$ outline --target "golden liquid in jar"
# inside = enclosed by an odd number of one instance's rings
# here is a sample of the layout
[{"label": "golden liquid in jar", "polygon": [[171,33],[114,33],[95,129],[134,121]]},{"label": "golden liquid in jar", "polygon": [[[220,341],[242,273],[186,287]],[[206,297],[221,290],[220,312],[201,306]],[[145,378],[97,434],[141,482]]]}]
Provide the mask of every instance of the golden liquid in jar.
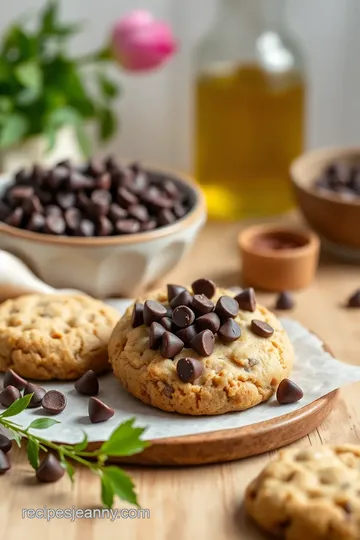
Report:
[{"label": "golden liquid in jar", "polygon": [[291,161],[302,152],[304,133],[304,83],[299,73],[269,74],[254,66],[246,66],[238,69],[232,69],[231,73],[209,72],[200,76],[197,82],[196,101],[196,141],[195,170],[196,176],[206,195],[210,218],[235,219],[281,213],[291,208],[293,203],[288,171]]}]

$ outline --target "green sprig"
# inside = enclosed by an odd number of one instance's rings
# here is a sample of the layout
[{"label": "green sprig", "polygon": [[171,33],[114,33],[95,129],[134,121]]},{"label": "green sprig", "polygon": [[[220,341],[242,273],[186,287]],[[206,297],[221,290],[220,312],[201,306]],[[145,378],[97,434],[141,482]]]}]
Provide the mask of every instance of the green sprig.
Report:
[{"label": "green sprig", "polygon": [[120,457],[133,455],[141,452],[150,444],[140,438],[144,434],[145,428],[134,427],[135,418],[122,423],[113,431],[108,440],[103,443],[99,449],[91,452],[86,451],[88,440],[85,433],[82,441],[74,445],[57,444],[33,433],[33,430],[42,430],[59,423],[56,419],[43,417],[33,420],[26,429],[9,419],[19,414],[27,408],[33,394],[29,394],[15,401],[10,407],[0,414],[0,424],[10,431],[19,447],[24,439],[27,440],[27,454],[29,462],[35,470],[39,467],[40,459],[39,455],[41,451],[47,452],[51,449],[57,452],[60,462],[71,481],[74,482],[75,470],[70,461],[73,461],[89,469],[100,478],[101,486],[101,498],[104,505],[112,508],[116,497],[132,504],[138,505],[137,497],[132,479],[120,468],[106,464],[108,457]]}]

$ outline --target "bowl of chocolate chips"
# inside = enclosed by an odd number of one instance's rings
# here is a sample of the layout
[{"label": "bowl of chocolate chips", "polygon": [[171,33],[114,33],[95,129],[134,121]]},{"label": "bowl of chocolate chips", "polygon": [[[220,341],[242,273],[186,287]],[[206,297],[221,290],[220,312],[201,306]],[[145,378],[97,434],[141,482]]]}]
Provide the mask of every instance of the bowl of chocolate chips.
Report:
[{"label": "bowl of chocolate chips", "polygon": [[35,164],[30,170],[20,170],[11,177],[6,176],[0,177],[0,248],[11,252],[20,257],[43,280],[54,287],[79,289],[97,297],[132,296],[153,285],[176,265],[193,242],[206,219],[206,208],[203,194],[195,182],[183,175],[164,171],[144,168],[137,163],[121,164],[111,156],[101,161],[91,160],[81,168],[66,160],[46,169]]},{"label": "bowl of chocolate chips", "polygon": [[298,203],[303,214],[310,226],[320,235],[324,247],[338,256],[360,262],[360,148],[325,148],[307,152],[293,162],[290,170],[290,174]]}]

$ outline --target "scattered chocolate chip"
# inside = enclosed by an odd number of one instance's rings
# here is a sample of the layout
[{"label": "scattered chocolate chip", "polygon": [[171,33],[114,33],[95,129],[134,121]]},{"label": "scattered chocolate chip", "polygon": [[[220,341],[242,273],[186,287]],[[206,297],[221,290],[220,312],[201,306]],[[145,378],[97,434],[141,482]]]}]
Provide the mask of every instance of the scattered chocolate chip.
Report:
[{"label": "scattered chocolate chip", "polygon": [[238,315],[239,308],[238,304],[236,300],[228,296],[221,296],[218,300],[216,305],[215,310],[221,320],[225,321],[229,318],[234,318]]},{"label": "scattered chocolate chip", "polygon": [[195,319],[195,315],[193,311],[187,306],[183,305],[179,305],[181,306],[176,307],[173,312],[172,317],[173,322],[180,328],[183,328],[192,325]]},{"label": "scattered chocolate chip", "polygon": [[303,392],[299,386],[295,383],[289,379],[285,378],[280,383],[277,390],[276,396],[279,404],[287,404],[294,403],[302,399],[303,395]]},{"label": "scattered chocolate chip", "polygon": [[162,337],[162,340],[160,350],[161,355],[165,358],[173,359],[177,354],[179,354],[184,347],[183,341],[176,335],[170,332],[165,331]]},{"label": "scattered chocolate chip", "polygon": [[42,400],[42,406],[45,411],[49,414],[56,415],[62,412],[66,407],[67,401],[64,395],[60,392],[56,390],[49,390],[45,395]]},{"label": "scattered chocolate chip", "polygon": [[275,307],[276,309],[281,310],[289,310],[293,309],[294,305],[295,305],[294,300],[292,296],[289,292],[283,291],[278,296],[276,300]]},{"label": "scattered chocolate chip", "polygon": [[145,326],[150,326],[153,322],[157,322],[161,319],[167,315],[167,309],[160,303],[153,300],[147,300],[144,305],[143,315],[144,319]]},{"label": "scattered chocolate chip", "polygon": [[251,322],[251,328],[252,332],[259,336],[264,338],[268,338],[272,336],[274,332],[274,329],[267,323],[263,321],[255,319],[254,318]]},{"label": "scattered chocolate chip", "polygon": [[104,422],[108,420],[114,416],[114,410],[99,399],[94,397],[89,398],[88,410],[89,418],[92,423],[97,423]]},{"label": "scattered chocolate chip", "polygon": [[170,305],[172,309],[174,309],[182,304],[191,308],[192,306],[192,302],[193,298],[190,293],[186,290],[178,294],[176,297],[171,300]]},{"label": "scattered chocolate chip", "polygon": [[192,325],[177,331],[176,336],[183,341],[185,347],[189,347],[191,341],[198,333],[197,329],[195,325]]},{"label": "scattered chocolate chip", "polygon": [[65,470],[58,460],[53,454],[49,453],[41,462],[36,472],[36,477],[39,482],[46,483],[50,483],[55,482],[61,479],[65,475]]},{"label": "scattered chocolate chip", "polygon": [[11,450],[12,446],[12,442],[9,438],[2,434],[0,434],[0,450],[5,454],[9,452]]},{"label": "scattered chocolate chip", "polygon": [[1,450],[0,451],[0,475],[4,474],[11,468],[11,464],[9,459],[7,455]]},{"label": "scattered chocolate chip", "polygon": [[238,294],[235,298],[239,306],[239,309],[242,310],[246,311],[253,312],[256,310],[256,300],[255,293],[253,288],[247,288]]},{"label": "scattered chocolate chip", "polygon": [[173,323],[171,319],[172,318],[167,317],[163,317],[159,322],[160,325],[163,326],[164,329],[171,332],[173,329]]},{"label": "scattered chocolate chip", "polygon": [[181,293],[187,290],[186,289],[185,287],[173,284],[168,284],[167,287],[167,291],[168,301],[170,302],[177,296]]},{"label": "scattered chocolate chip", "polygon": [[208,297],[203,294],[195,294],[193,298],[192,304],[192,308],[193,308],[197,316],[200,316],[209,313],[213,311],[215,307],[213,303]]},{"label": "scattered chocolate chip", "polygon": [[189,382],[193,383],[197,378],[199,378],[203,371],[204,367],[202,362],[197,359],[193,358],[185,357],[187,358],[180,358],[177,363],[176,366],[177,373],[180,379],[184,382]]},{"label": "scattered chocolate chip", "polygon": [[209,330],[207,329],[202,331],[193,338],[190,343],[190,347],[198,354],[201,356],[210,356],[214,350],[215,342],[215,335]]},{"label": "scattered chocolate chip", "polygon": [[27,383],[27,381],[14,372],[11,368],[5,374],[4,378],[3,383],[4,388],[11,385],[20,390],[22,390],[26,387]]},{"label": "scattered chocolate chip", "polygon": [[140,231],[140,223],[137,221],[133,219],[122,219],[115,222],[115,229],[118,234],[134,234]]},{"label": "scattered chocolate chip", "polygon": [[133,308],[132,317],[132,327],[135,328],[144,324],[144,316],[143,318],[144,305],[141,303],[135,303]]},{"label": "scattered chocolate chip", "polygon": [[219,316],[214,312],[210,313],[208,313],[199,317],[196,321],[196,325],[200,332],[201,331],[207,329],[211,330],[214,334],[218,332],[221,323],[220,320]]},{"label": "scattered chocolate chip", "polygon": [[74,386],[77,392],[80,394],[88,396],[96,396],[99,392],[99,382],[98,378],[96,374],[93,370],[89,370],[84,374],[83,374],[81,378],[76,381]]},{"label": "scattered chocolate chip", "polygon": [[[164,326],[157,322],[153,322],[150,327],[149,336],[149,348],[153,350],[157,350],[160,346],[162,341],[162,337],[166,330],[165,330]],[[160,322],[163,320],[162,318]]]},{"label": "scattered chocolate chip", "polygon": [[348,307],[355,308],[360,308],[360,289],[359,289],[353,293],[348,300]]},{"label": "scattered chocolate chip", "polygon": [[240,338],[241,334],[241,329],[239,325],[232,319],[228,319],[219,329],[218,331],[218,335],[221,340],[225,342],[230,342],[235,341]]},{"label": "scattered chocolate chip", "polygon": [[46,393],[45,389],[32,383],[27,383],[27,385],[25,388],[24,392],[24,396],[29,394],[33,394],[33,395],[28,406],[28,408],[36,408],[41,406],[43,397]]},{"label": "scattered chocolate chip", "polygon": [[216,291],[216,286],[214,282],[208,279],[202,278],[197,280],[192,283],[192,287],[194,294],[199,295],[203,294],[204,295],[208,298],[210,299],[215,295]]},{"label": "scattered chocolate chip", "polygon": [[20,391],[15,387],[10,385],[3,389],[0,393],[0,404],[4,407],[8,407],[14,403],[15,401],[21,397]]}]

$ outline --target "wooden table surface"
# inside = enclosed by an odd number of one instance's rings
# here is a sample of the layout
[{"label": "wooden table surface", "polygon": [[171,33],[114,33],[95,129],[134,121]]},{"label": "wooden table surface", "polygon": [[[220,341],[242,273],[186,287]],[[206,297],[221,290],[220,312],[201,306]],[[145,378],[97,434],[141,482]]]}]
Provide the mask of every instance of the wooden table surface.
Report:
[{"label": "wooden table surface", "polygon": [[[253,540],[266,538],[243,516],[242,500],[245,487],[272,456],[268,454],[228,464],[178,469],[158,469],[127,467],[135,482],[142,507],[150,509],[150,519],[94,520],[84,519],[73,522],[57,519],[51,521],[22,519],[22,508],[69,508],[73,506],[84,509],[98,507],[100,501],[98,479],[85,469],[77,469],[77,480],[73,489],[66,478],[55,484],[37,485],[23,450],[12,450],[13,471],[0,478],[0,540],[17,540],[21,538],[49,538],[56,540],[115,538],[130,540],[188,540],[195,538],[199,540]],[[316,280],[308,289],[296,294],[297,305],[292,315],[323,338],[330,346],[339,359],[354,364],[360,364],[360,310],[348,310],[343,307],[344,301],[352,291],[360,286],[360,268],[326,258],[322,260]],[[240,224],[216,224],[210,223],[203,231],[193,249],[169,278],[174,282],[191,282],[195,277],[208,276],[221,285],[228,286],[240,283],[240,268],[236,240]],[[336,407],[321,427],[297,443],[298,447],[330,443],[360,443],[360,383],[351,385],[341,392],[341,397]],[[258,299],[270,308],[275,295],[259,294]]]}]

